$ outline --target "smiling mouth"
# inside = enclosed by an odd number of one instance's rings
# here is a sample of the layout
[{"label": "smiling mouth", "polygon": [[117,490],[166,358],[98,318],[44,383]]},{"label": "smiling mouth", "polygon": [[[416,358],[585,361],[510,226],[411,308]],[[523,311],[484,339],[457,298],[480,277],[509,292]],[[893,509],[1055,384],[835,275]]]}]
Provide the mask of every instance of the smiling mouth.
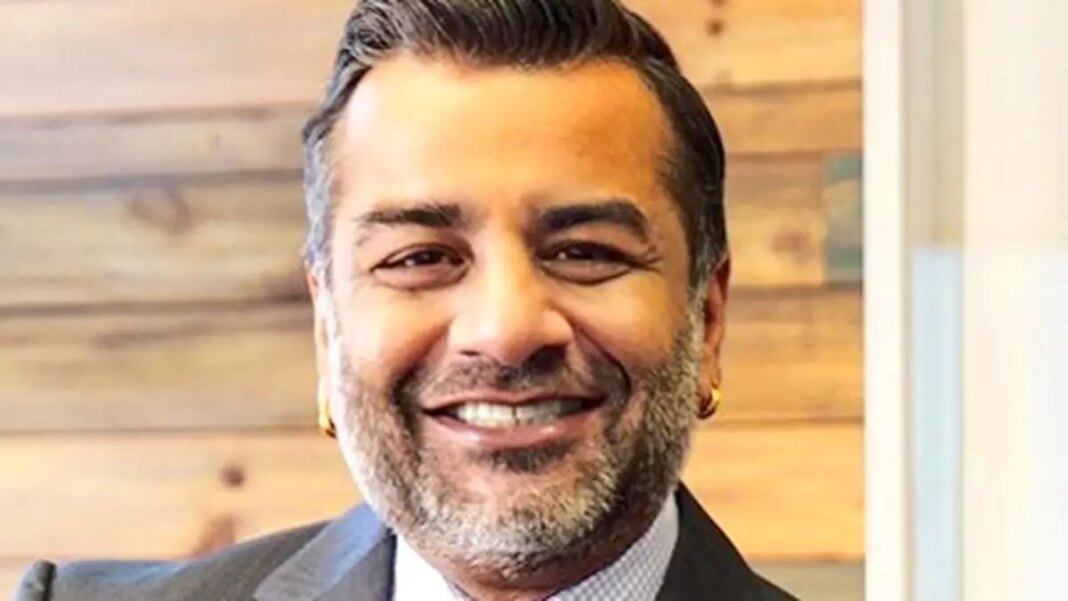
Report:
[{"label": "smiling mouth", "polygon": [[602,404],[602,400],[556,399],[547,399],[519,404],[484,402],[470,402],[453,405],[430,413],[431,416],[449,418],[477,428],[496,429],[543,425],[595,410]]}]

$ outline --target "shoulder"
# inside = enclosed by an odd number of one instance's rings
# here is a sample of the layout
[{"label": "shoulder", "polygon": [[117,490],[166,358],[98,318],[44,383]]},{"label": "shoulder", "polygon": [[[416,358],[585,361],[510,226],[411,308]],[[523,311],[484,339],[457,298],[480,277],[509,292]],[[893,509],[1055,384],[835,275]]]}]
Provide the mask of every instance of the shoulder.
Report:
[{"label": "shoulder", "polygon": [[220,601],[247,600],[262,580],[306,544],[324,527],[326,523],[318,523],[252,540],[211,555],[187,561],[159,562],[115,561],[88,561],[57,565],[49,562],[37,562],[27,571],[14,596],[14,601],[180,601],[198,599],[215,599]]}]

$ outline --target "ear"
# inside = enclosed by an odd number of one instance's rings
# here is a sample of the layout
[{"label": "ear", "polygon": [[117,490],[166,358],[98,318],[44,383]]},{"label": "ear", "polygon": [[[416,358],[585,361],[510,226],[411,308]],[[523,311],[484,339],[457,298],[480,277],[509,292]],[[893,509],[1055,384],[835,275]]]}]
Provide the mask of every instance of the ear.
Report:
[{"label": "ear", "polygon": [[707,285],[703,310],[704,330],[703,350],[701,366],[701,383],[705,385],[722,381],[721,358],[721,349],[725,333],[725,322],[731,266],[729,254],[717,265]]}]

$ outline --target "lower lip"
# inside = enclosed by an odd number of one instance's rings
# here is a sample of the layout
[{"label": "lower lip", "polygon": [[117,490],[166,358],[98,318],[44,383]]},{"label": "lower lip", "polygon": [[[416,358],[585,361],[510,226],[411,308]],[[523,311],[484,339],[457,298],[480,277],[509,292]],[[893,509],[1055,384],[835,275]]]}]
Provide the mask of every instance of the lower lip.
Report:
[{"label": "lower lip", "polygon": [[475,450],[520,449],[543,446],[570,441],[581,438],[583,433],[590,428],[591,423],[598,414],[601,407],[593,409],[544,423],[489,428],[470,424],[448,416],[429,418],[433,428],[459,445]]}]

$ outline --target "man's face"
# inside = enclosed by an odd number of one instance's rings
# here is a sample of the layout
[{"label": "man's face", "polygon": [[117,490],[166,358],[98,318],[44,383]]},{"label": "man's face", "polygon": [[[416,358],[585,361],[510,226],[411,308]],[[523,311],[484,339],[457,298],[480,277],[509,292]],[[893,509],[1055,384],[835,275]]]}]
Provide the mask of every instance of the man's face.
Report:
[{"label": "man's face", "polygon": [[495,569],[523,569],[558,561],[619,529],[622,522],[648,521],[673,487],[694,424],[701,365],[713,365],[719,326],[704,322],[705,307],[694,307],[688,294],[688,256],[682,223],[657,171],[668,145],[668,122],[654,96],[632,69],[614,63],[534,71],[466,67],[442,60],[399,56],[374,68],[360,84],[334,133],[335,189],[330,290],[315,285],[321,375],[329,381],[341,448],[367,499],[386,520],[418,548]]}]

